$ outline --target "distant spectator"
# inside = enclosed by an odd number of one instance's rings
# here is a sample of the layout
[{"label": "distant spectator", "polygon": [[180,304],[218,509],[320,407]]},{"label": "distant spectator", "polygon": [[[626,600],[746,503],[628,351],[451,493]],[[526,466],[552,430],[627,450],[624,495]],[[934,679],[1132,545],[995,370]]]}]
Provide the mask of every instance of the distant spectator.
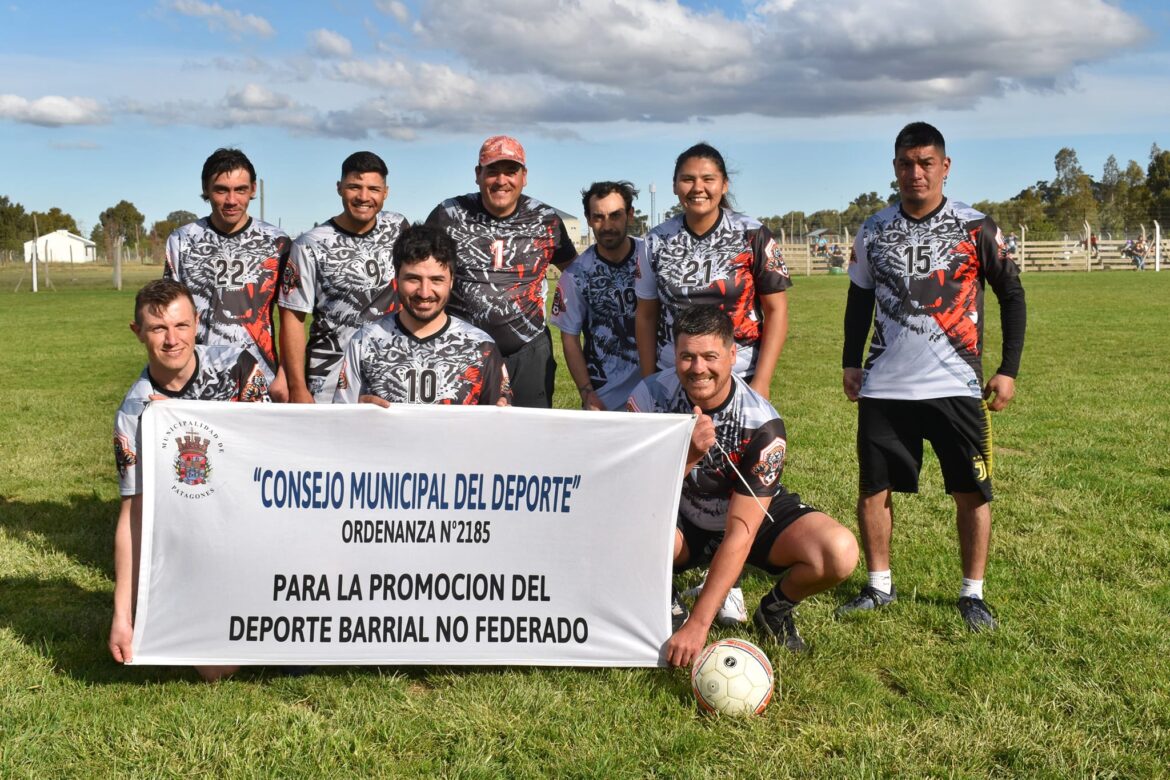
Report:
[{"label": "distant spectator", "polygon": [[1144,240],[1139,238],[1132,244],[1131,255],[1131,259],[1137,270],[1141,271],[1145,271],[1145,257],[1147,252],[1147,248]]}]

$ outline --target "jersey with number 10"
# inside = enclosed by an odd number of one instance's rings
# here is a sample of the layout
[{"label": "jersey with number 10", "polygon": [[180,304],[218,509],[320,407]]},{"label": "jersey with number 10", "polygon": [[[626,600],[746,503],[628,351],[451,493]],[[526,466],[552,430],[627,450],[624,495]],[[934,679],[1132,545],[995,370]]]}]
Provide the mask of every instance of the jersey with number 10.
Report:
[{"label": "jersey with number 10", "polygon": [[294,243],[281,285],[280,307],[313,315],[306,351],[306,382],[317,403],[331,403],[334,393],[343,352],[349,340],[361,326],[396,310],[397,298],[392,257],[393,246],[407,223],[403,215],[385,211],[378,214],[374,228],[361,236],[348,232],[331,220],[301,235]]},{"label": "jersey with number 10", "polygon": [[393,403],[491,405],[502,399],[511,400],[511,391],[503,359],[493,340],[483,331],[456,317],[448,315],[448,320],[438,333],[419,339],[403,326],[397,315],[391,315],[363,326],[350,341],[346,349],[334,399],[334,403],[357,403],[361,395],[373,395]]},{"label": "jersey with number 10", "polygon": [[272,316],[281,270],[288,257],[291,241],[282,230],[265,222],[249,219],[243,228],[232,234],[222,233],[205,217],[174,230],[167,240],[164,277],[185,284],[191,292],[199,318],[197,343],[210,345],[229,344],[245,347],[255,356],[269,381],[275,377],[277,363]]}]

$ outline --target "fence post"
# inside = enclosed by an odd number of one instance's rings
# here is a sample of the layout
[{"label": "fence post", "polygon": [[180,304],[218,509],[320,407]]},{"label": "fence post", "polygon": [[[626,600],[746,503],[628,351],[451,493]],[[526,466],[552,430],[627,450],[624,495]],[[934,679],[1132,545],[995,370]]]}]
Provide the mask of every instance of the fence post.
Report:
[{"label": "fence post", "polygon": [[1161,232],[1160,223],[1156,220],[1154,220],[1155,246],[1155,270],[1156,272],[1160,271],[1161,251]]},{"label": "fence post", "polygon": [[1018,225],[1020,230],[1019,251],[1019,267],[1022,273],[1025,269],[1026,257],[1026,244],[1027,226],[1023,224]]}]

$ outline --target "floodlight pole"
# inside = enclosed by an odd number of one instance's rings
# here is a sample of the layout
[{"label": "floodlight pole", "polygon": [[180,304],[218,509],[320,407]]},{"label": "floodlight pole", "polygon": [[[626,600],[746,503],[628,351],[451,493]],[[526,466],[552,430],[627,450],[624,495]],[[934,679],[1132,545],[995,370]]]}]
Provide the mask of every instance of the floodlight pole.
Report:
[{"label": "floodlight pole", "polygon": [[649,221],[647,227],[648,230],[658,224],[656,217],[656,185],[652,181],[649,185],[650,201],[650,210]]}]

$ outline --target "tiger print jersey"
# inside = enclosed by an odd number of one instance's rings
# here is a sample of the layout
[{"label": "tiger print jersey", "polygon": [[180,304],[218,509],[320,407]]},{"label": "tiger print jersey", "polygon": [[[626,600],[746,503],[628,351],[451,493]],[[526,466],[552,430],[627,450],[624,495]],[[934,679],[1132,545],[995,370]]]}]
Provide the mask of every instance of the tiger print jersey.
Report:
[{"label": "tiger print jersey", "polygon": [[591,383],[606,409],[620,410],[641,378],[635,336],[635,301],[634,280],[638,259],[646,251],[642,239],[632,238],[631,252],[620,263],[610,263],[598,254],[594,245],[585,250],[565,271],[559,279],[552,304],[550,321],[563,332],[575,336],[584,334],[584,353]]},{"label": "tiger print jersey", "polygon": [[506,368],[497,346],[485,332],[456,317],[448,315],[448,321],[440,331],[419,340],[404,326],[397,314],[364,325],[348,343],[333,403],[356,403],[361,395],[373,395],[393,403],[458,404],[495,404],[502,398],[511,403],[511,391]]},{"label": "tiger print jersey", "polygon": [[281,272],[288,259],[291,243],[287,235],[277,227],[259,220],[249,219],[243,228],[232,234],[221,233],[211,222],[208,216],[174,230],[167,239],[164,277],[185,284],[191,292],[199,318],[197,343],[213,345],[228,344],[246,346],[259,362],[269,380],[273,379],[278,367],[272,315]]},{"label": "tiger print jersey", "polygon": [[[780,480],[786,456],[786,436],[784,423],[772,405],[737,376],[731,374],[732,389],[728,398],[717,409],[707,412],[716,427],[716,443],[684,479],[679,509],[680,516],[704,529],[718,531],[725,528],[732,493],[756,497],[766,504],[786,494]],[[670,369],[647,377],[636,387],[627,404],[627,411],[692,414],[694,406],[686,394],[674,370]]]},{"label": "tiger print jersey", "polygon": [[907,217],[898,205],[889,206],[867,220],[855,240],[849,270],[851,281],[860,288],[874,290],[876,306],[869,352],[863,368],[862,397],[910,400],[960,396],[982,397],[984,283],[990,283],[1003,304],[1007,297],[1023,301],[1018,269],[1006,252],[1004,238],[993,220],[966,204],[945,199],[936,211],[919,220]]},{"label": "tiger print jersey", "polygon": [[744,378],[754,374],[763,316],[759,296],[783,291],[792,285],[780,246],[765,225],[750,217],[724,209],[714,227],[703,236],[696,235],[687,228],[683,214],[677,215],[654,228],[647,238],[647,252],[638,269],[636,292],[639,298],[660,301],[661,308],[658,333],[658,368],[663,369],[674,366],[673,322],[682,309],[705,304],[718,305],[732,320],[737,348],[735,373]]},{"label": "tiger print jersey", "polygon": [[331,403],[334,393],[343,352],[351,337],[361,326],[397,310],[397,298],[392,257],[393,246],[408,223],[402,215],[385,211],[378,214],[374,227],[362,236],[348,232],[331,220],[299,236],[294,243],[282,281],[279,301],[280,307],[313,315],[306,350],[305,382],[317,403]]},{"label": "tiger print jersey", "polygon": [[574,259],[576,251],[563,222],[553,207],[522,194],[514,212],[506,218],[498,218],[483,209],[479,191],[446,200],[433,210],[426,220],[427,226],[444,230],[455,242],[458,254],[448,311],[487,331],[505,355],[513,354],[546,331],[545,307],[547,291],[546,274],[550,263],[559,265]]},{"label": "tiger print jersey", "polygon": [[155,385],[149,373],[149,367],[145,368],[126,394],[115,416],[113,444],[121,496],[132,496],[142,492],[141,458],[142,448],[140,419],[152,395],[163,395],[175,399],[251,402],[269,402],[267,377],[255,357],[241,346],[196,344],[194,353],[197,363],[195,372],[181,390],[172,391]]}]

